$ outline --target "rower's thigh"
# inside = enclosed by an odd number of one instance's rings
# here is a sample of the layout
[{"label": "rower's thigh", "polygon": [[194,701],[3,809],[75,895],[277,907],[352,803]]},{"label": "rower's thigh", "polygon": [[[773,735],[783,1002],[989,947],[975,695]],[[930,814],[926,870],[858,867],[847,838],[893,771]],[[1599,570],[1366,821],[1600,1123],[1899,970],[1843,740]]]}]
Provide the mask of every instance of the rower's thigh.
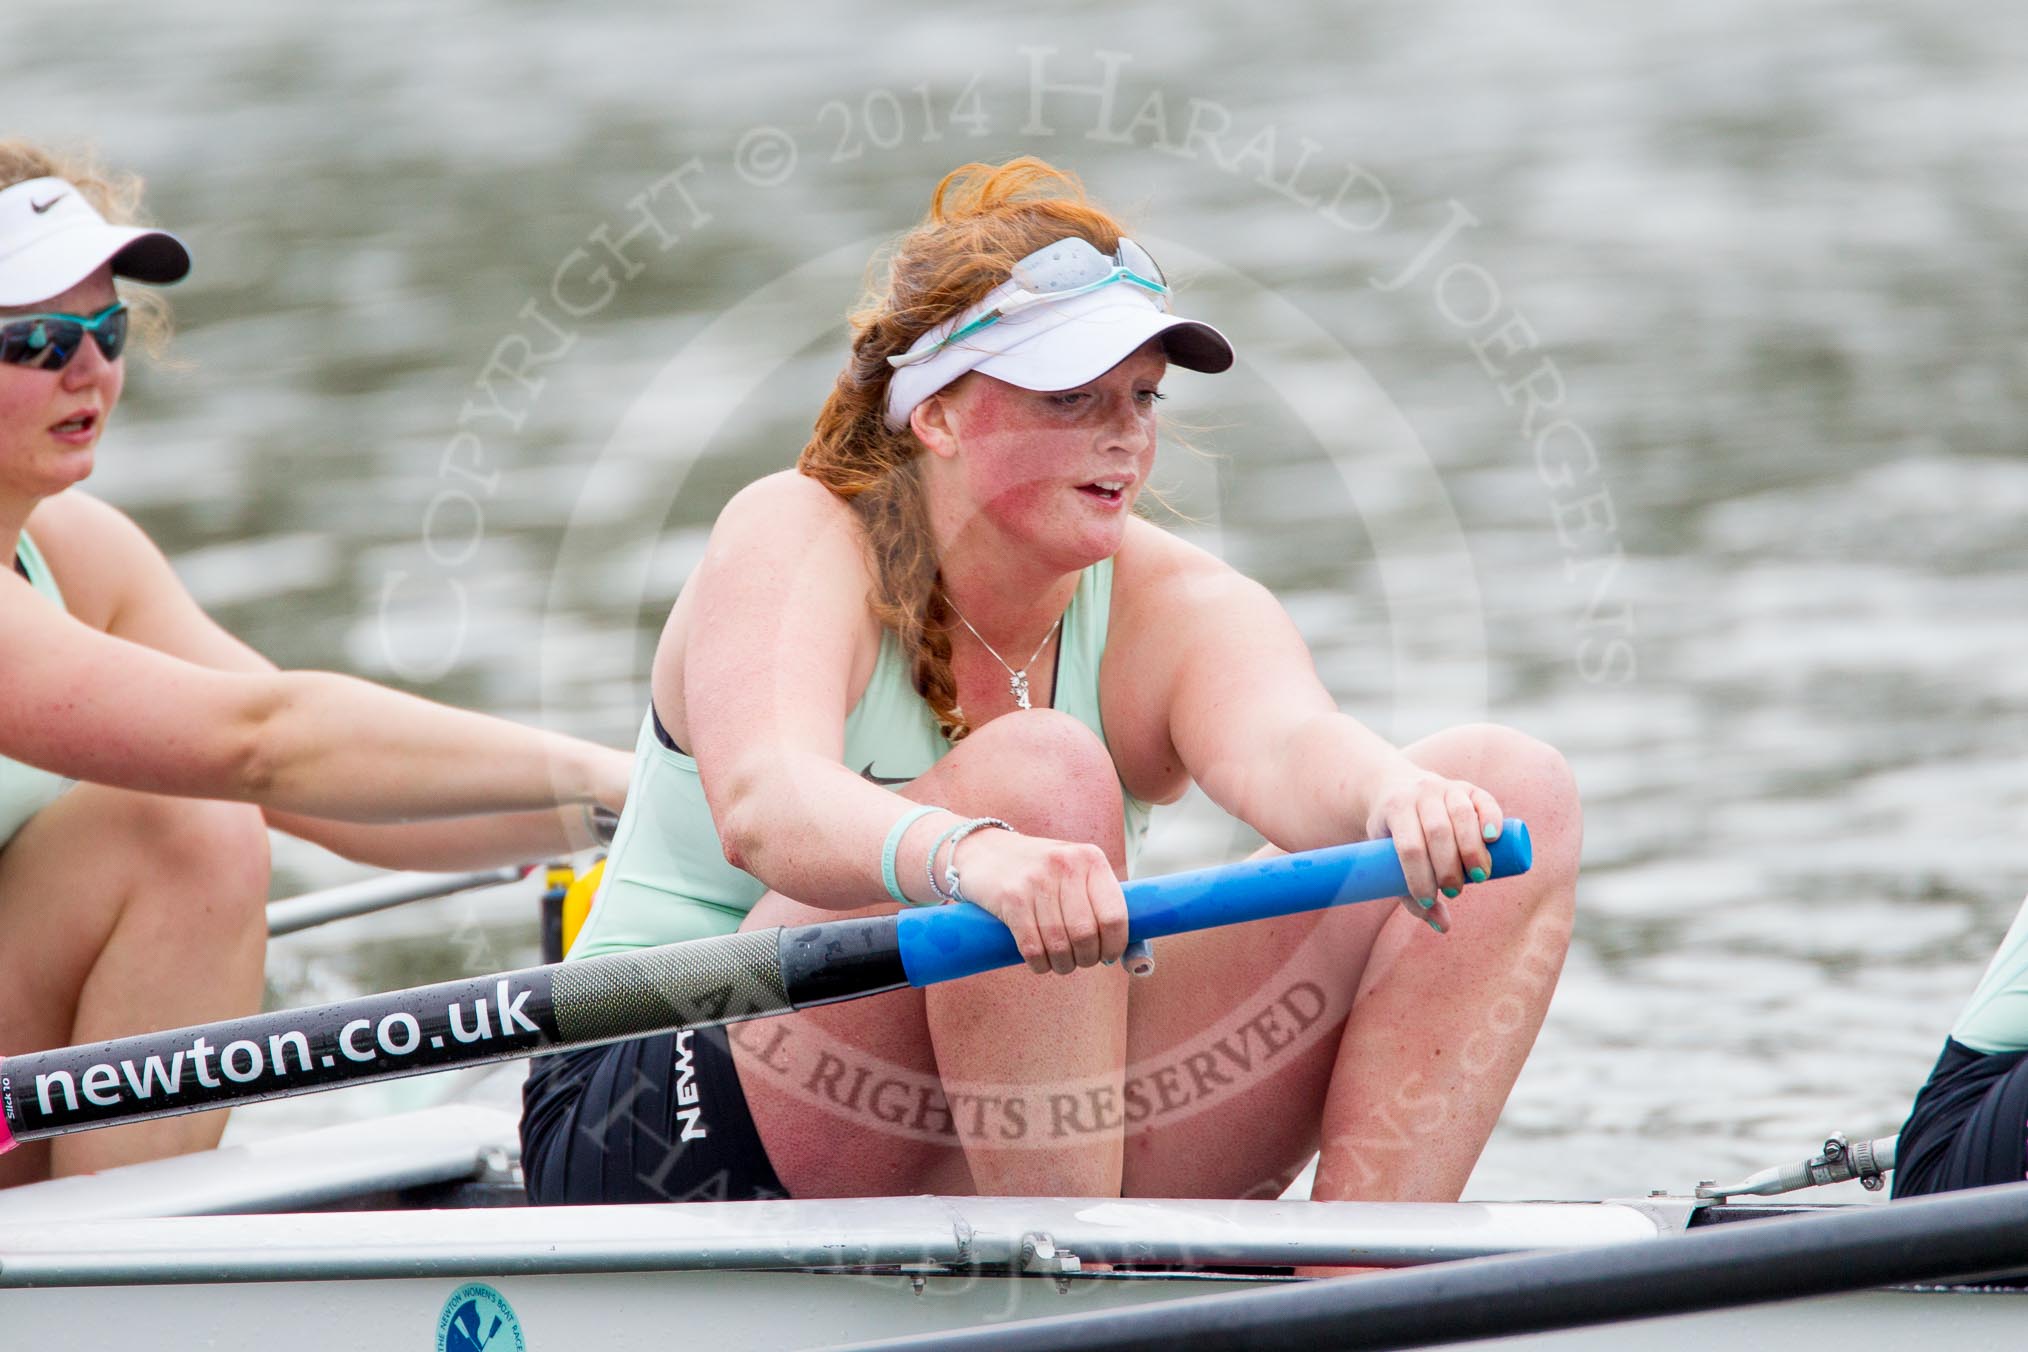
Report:
[{"label": "rower's thigh", "polygon": [[1323,1109],[1348,1012],[1379,929],[1396,904],[1384,901],[1264,920],[1157,940],[1155,973],[1129,984],[1128,1056],[1123,1107],[1127,1133],[1123,1192],[1128,1196],[1233,1197],[1278,1195],[1317,1151]]},{"label": "rower's thigh", "polygon": [[[921,990],[907,989],[735,1025],[731,1029],[735,1067],[769,1158],[786,1191],[794,1197],[971,1193],[973,1186],[939,1074]],[[820,910],[771,892],[755,905],[742,930],[802,925],[894,911],[892,904],[845,912]]]},{"label": "rower's thigh", "polygon": [[203,970],[203,958],[265,934],[263,913],[267,884],[267,837],[257,809],[244,805],[168,797],[80,783],[40,811],[0,851],[0,1052],[70,1040],[79,996],[117,931],[129,936],[139,958],[150,956],[185,983]]},{"label": "rower's thigh", "polygon": [[[162,797],[83,783],[41,809],[0,851],[0,1055],[196,1023],[255,1011],[260,998],[267,872],[267,835],[257,809],[245,805]],[[224,1113],[183,1117],[24,1146],[0,1160],[0,1188],[61,1173],[91,1170],[215,1144]]]},{"label": "rower's thigh", "polygon": [[[1044,1133],[1043,1108],[1014,1093],[972,1083],[959,1066],[947,1091],[933,1044],[925,992],[905,990],[737,1026],[733,1036],[734,1060],[758,1127],[782,1183],[793,1196],[842,1196],[929,1192],[968,1194],[975,1188],[959,1137],[991,1144],[1033,1140]],[[974,732],[901,793],[911,801],[936,803],[958,813],[996,816],[1031,834],[1088,840],[1104,848],[1117,867],[1124,858],[1120,789],[1105,745],[1077,720],[1055,710],[1031,710],[996,718]],[[818,909],[770,891],[752,910],[742,929],[805,925],[849,916],[893,913],[891,902],[849,912]],[[1089,986],[1115,974],[1107,972],[1045,979]],[[1036,998],[1061,997],[1062,989],[1036,978]]]}]

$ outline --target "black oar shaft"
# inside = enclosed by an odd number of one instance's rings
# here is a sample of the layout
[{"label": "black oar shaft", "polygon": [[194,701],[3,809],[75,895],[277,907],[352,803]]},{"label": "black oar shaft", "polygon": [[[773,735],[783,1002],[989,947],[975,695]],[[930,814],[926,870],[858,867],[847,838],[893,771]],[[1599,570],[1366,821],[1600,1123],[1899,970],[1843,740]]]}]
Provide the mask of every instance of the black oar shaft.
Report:
[{"label": "black oar shaft", "polygon": [[0,1059],[0,1148],[22,1141],[530,1055],[536,1052],[744,1019],[905,986],[891,916],[719,937],[437,984],[314,1007]]}]

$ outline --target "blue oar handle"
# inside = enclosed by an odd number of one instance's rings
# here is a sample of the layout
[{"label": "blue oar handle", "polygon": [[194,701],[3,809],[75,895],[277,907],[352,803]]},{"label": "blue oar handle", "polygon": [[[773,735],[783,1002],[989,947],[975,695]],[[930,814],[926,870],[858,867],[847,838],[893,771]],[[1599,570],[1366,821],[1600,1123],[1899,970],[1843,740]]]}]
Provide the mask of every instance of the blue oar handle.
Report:
[{"label": "blue oar handle", "polygon": [[[1358,902],[1407,896],[1409,891],[1392,841],[1376,840],[1132,881],[1122,885],[1129,913],[1129,940],[1137,941]],[[1013,935],[999,920],[972,904],[957,904],[900,913],[897,934],[903,964],[911,985],[921,987],[1022,963]],[[1525,873],[1532,864],[1532,846],[1525,822],[1509,818],[1499,839],[1487,845],[1493,880]]]}]

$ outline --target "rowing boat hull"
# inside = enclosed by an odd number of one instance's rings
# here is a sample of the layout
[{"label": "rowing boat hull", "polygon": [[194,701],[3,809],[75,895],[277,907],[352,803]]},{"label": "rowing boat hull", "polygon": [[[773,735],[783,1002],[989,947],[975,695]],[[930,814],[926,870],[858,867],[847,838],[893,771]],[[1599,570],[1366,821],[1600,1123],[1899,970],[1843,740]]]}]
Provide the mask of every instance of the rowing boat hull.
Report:
[{"label": "rowing boat hull", "polygon": [[[770,1352],[950,1331],[1042,1316],[1108,1310],[1225,1290],[1254,1279],[1227,1277],[1142,1277],[938,1276],[693,1271],[497,1277],[484,1284],[499,1296],[529,1349],[706,1347],[714,1352]],[[114,1345],[144,1329],[151,1349],[209,1349],[285,1345],[293,1352],[425,1347],[467,1280],[420,1278],[8,1290],[0,1298],[9,1346],[55,1348]],[[1713,1347],[1915,1352],[2019,1348],[2028,1296],[1956,1291],[1923,1293],[1883,1291],[1520,1338],[1478,1345],[1505,1348],[1710,1352]],[[495,1339],[486,1352],[517,1346]]]},{"label": "rowing boat hull", "polygon": [[[1716,1219],[1720,1213],[1686,1198],[1597,1203],[1408,1204],[921,1197],[536,1209],[512,1205],[512,1114],[462,1105],[0,1193],[0,1322],[10,1346],[63,1348],[114,1344],[142,1329],[151,1348],[218,1348],[285,1342],[292,1352],[384,1346],[453,1349],[698,1346],[712,1349],[815,1347],[952,1331],[1287,1286],[1292,1266],[1354,1264],[1451,1272],[1428,1265],[1536,1251],[1624,1253]],[[2014,1347],[2028,1308],[2020,1292],[1880,1290],[1645,1322],[1637,1330],[1641,1348],[1734,1346],[1853,1349]],[[1514,1348],[1626,1348],[1632,1331],[1617,1325],[1499,1341]]]}]

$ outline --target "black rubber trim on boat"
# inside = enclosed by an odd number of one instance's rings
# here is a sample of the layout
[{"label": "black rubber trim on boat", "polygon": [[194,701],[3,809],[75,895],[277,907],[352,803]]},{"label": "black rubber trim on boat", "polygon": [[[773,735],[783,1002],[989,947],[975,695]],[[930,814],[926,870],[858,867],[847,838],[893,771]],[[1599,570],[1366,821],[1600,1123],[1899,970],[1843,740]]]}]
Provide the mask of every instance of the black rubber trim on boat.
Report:
[{"label": "black rubber trim on boat", "polygon": [[1311,1352],[1315,1349],[1375,1352],[1558,1330],[1857,1291],[1882,1286],[1990,1277],[2028,1267],[2028,1182],[1820,1214],[1717,1227],[1660,1239],[1578,1250],[1469,1260],[1393,1274],[1336,1278],[962,1331],[950,1331],[836,1348],[834,1352],[938,1348],[959,1352],[1124,1352],[1131,1348],[1163,1352]]}]

